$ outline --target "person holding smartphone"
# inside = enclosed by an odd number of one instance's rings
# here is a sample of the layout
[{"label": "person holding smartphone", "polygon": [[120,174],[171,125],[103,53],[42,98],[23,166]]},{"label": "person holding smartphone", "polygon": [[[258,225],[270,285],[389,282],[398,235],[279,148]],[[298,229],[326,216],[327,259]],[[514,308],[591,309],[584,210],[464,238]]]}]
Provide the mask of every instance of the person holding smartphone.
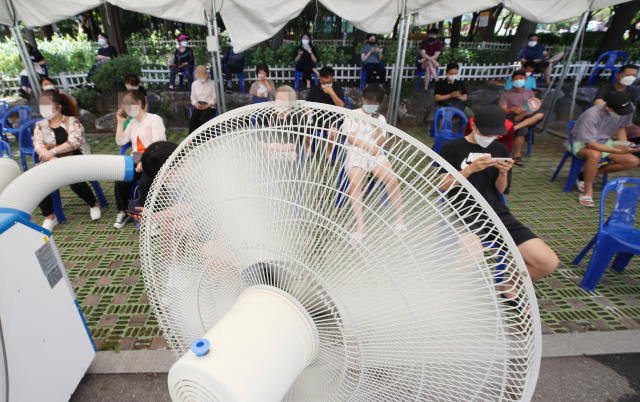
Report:
[{"label": "person holding smartphone", "polygon": [[360,50],[362,65],[362,67],[367,74],[365,80],[365,86],[370,85],[377,74],[379,77],[379,81],[377,81],[382,89],[386,78],[386,70],[381,62],[383,55],[383,50],[376,43],[376,34],[369,34],[367,43]]},{"label": "person holding smartphone", "polygon": [[[555,271],[558,265],[558,258],[551,248],[527,227],[516,219],[502,200],[502,196],[508,184],[508,174],[513,165],[513,159],[503,160],[510,157],[506,146],[496,140],[507,133],[505,125],[506,114],[501,107],[493,105],[477,109],[472,126],[473,131],[470,135],[444,143],[440,153],[443,159],[469,181],[484,198],[496,213],[513,239],[523,258],[532,280],[536,280],[549,275]],[[441,187],[455,209],[463,214],[462,218],[473,231],[462,238],[462,246],[472,253],[482,254],[482,243],[495,241],[497,234],[495,226],[489,224],[489,218],[482,208],[461,189],[457,180],[442,168],[441,175]],[[500,289],[510,302],[518,305],[517,295],[513,293],[513,281],[518,278],[511,278],[501,283]]]},{"label": "person holding smartphone", "polygon": [[311,36],[308,32],[302,33],[301,41],[301,45],[297,47],[294,52],[294,58],[296,65],[296,71],[303,73],[302,79],[306,81],[308,91],[311,87],[312,74],[319,75],[316,65],[319,59],[318,53],[315,47],[311,43]]},{"label": "person holding smartphone", "polygon": [[[380,128],[357,118],[345,117],[342,127],[342,133],[346,136],[345,147],[347,154],[344,164],[344,169],[349,178],[349,188],[350,202],[355,215],[357,226],[356,232],[351,234],[353,243],[361,242],[368,235],[363,214],[362,189],[365,178],[370,174],[384,185],[388,196],[396,214],[395,233],[399,236],[404,236],[408,230],[403,218],[401,190],[393,170],[384,150],[384,146],[386,139],[386,132]],[[364,89],[362,98],[363,106],[355,112],[382,121],[382,123],[386,123],[386,118],[378,113],[378,108],[384,97],[384,91],[380,86],[373,84]]]},{"label": "person holding smartphone", "polygon": [[193,82],[191,90],[191,102],[193,107],[189,125],[189,133],[191,133],[208,121],[215,115],[216,109],[216,96],[215,83],[210,79],[207,71],[205,65],[199,65],[196,70],[195,76],[197,80]]}]

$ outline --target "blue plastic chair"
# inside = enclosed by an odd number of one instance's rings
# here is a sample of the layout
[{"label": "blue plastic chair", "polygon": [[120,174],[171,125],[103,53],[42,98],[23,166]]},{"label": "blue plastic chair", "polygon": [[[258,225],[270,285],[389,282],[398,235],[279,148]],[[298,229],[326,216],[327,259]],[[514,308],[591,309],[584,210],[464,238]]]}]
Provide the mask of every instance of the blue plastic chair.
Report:
[{"label": "blue plastic chair", "polygon": [[7,134],[11,134],[18,138],[20,132],[20,128],[8,128],[8,120],[9,116],[15,113],[19,114],[20,127],[30,121],[32,116],[32,111],[30,107],[25,105],[20,105],[11,108],[3,114],[1,122],[2,122],[3,135],[5,139]]},{"label": "blue plastic chair", "polygon": [[[426,75],[426,71],[424,71],[420,70],[420,64],[418,61],[421,57],[420,53],[416,58],[416,77],[423,77]],[[420,89],[421,87],[421,81],[419,80],[416,81],[415,89]]]},{"label": "blue plastic chair", "polygon": [[6,112],[7,112],[9,108],[7,103],[4,101],[0,101],[0,139],[4,141],[7,141],[6,135],[4,133],[3,126],[4,116]]},{"label": "blue plastic chair", "polygon": [[344,100],[346,105],[348,109],[351,109],[351,104],[347,96],[344,96]]},{"label": "blue plastic chair", "polygon": [[[567,193],[570,193],[574,187],[576,181],[583,168],[586,161],[576,157],[571,151],[566,151],[561,161],[553,175],[550,181],[554,181],[562,168],[566,160],[571,156],[571,161],[570,170],[563,191]],[[568,139],[572,149],[573,147],[571,132],[576,122],[572,120],[567,126]],[[603,175],[603,189],[608,181],[608,174]],[[611,162],[607,159],[601,159],[601,163],[606,162]]]},{"label": "blue plastic chair", "polygon": [[[179,88],[181,92],[183,89],[184,83],[184,79],[185,73],[180,71],[177,74],[179,78]],[[192,77],[196,78],[194,76],[195,72],[195,64],[194,62],[191,73]],[[191,91],[191,87],[189,87],[189,91]]]},{"label": "blue plastic chair", "polygon": [[[299,82],[303,74],[302,72],[298,72],[296,68],[297,64],[294,60],[294,70],[295,74],[294,83],[294,89],[297,93],[299,90]],[[315,73],[312,74],[316,86],[320,84],[318,78]],[[317,66],[314,62],[314,65],[317,69]]]},{"label": "blue plastic chair", "polygon": [[[442,126],[439,132],[436,131],[435,138],[435,143],[432,149],[437,153],[439,153],[444,143],[451,140],[463,137],[466,134],[464,129],[468,121],[468,119],[464,113],[458,109],[449,107],[442,107],[436,111],[433,125],[433,129],[436,130],[439,125],[440,121],[442,121]],[[459,128],[458,133],[454,133],[452,125],[453,116],[459,116]]]},{"label": "blue plastic chair", "polygon": [[[26,158],[28,156],[33,156],[34,152],[34,148],[32,138],[32,131],[38,121],[43,120],[42,117],[38,119],[34,119],[28,122],[20,127],[19,142],[20,157],[22,164],[23,170],[25,173],[28,169]],[[34,165],[36,162],[34,159]]]},{"label": "blue plastic chair", "polygon": [[[59,190],[55,190],[55,191],[51,193],[53,203],[54,213],[59,223],[63,223],[67,221],[62,205]],[[108,208],[108,203],[101,187],[98,181],[92,181],[91,183],[95,193],[96,193],[96,197],[102,209]],[[39,163],[39,159],[38,154],[34,151],[32,155],[35,164]]]},{"label": "blue plastic chair", "polygon": [[533,137],[533,128],[530,128],[528,131],[528,137],[529,135],[528,144],[528,148],[526,156],[530,158],[532,145]]},{"label": "blue plastic chair", "polygon": [[[240,91],[241,93],[245,93],[245,80],[244,71],[243,71],[239,73],[232,73],[238,76],[240,87]],[[213,68],[212,66],[209,70],[209,75],[211,80],[213,80]],[[225,63],[221,64],[224,65],[224,64]]]},{"label": "blue plastic chair", "polygon": [[[640,194],[640,179],[625,177],[612,179],[603,189],[600,202],[600,216],[598,232],[571,264],[577,264],[582,260],[590,249],[595,246],[593,253],[580,287],[588,291],[593,291],[615,255],[612,268],[617,271],[623,271],[634,255],[640,255],[640,230],[634,228],[636,210]],[[615,206],[608,220],[603,224],[605,201],[607,194],[611,191],[615,191],[617,195]]]},{"label": "blue plastic chair", "polygon": [[8,142],[0,140],[0,157],[3,157],[3,155],[6,151],[8,159],[9,158],[12,158],[12,150],[10,145]]},{"label": "blue plastic chair", "polygon": [[152,113],[152,105],[151,100],[149,96],[146,96],[147,101],[149,106],[148,107],[148,113]]},{"label": "blue plastic chair", "polygon": [[[363,64],[361,60],[361,78],[360,87],[361,91],[363,91],[365,87],[366,76],[367,74],[365,70],[363,68]],[[377,76],[374,76],[372,81],[373,83],[377,83]],[[380,59],[380,64],[383,65],[382,59],[381,61]]]},{"label": "blue plastic chair", "polygon": [[[616,77],[620,68],[614,66],[618,58],[622,56],[623,60],[622,65],[625,65],[627,60],[627,55],[625,52],[616,50],[603,53],[598,59],[589,79],[586,86],[590,86],[596,83],[600,75],[600,73],[606,70],[610,70],[611,74],[610,83],[613,83],[617,80]],[[606,57],[607,57],[606,63],[602,67],[600,64],[601,60]]]}]

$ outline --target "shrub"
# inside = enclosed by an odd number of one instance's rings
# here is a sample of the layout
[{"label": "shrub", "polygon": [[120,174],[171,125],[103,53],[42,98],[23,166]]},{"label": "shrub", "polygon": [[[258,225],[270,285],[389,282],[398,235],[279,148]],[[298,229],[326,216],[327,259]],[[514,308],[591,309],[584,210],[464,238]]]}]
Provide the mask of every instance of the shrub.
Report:
[{"label": "shrub", "polygon": [[454,48],[448,47],[444,48],[441,54],[438,59],[440,65],[445,65],[449,63],[454,62],[467,65],[472,63],[472,54],[468,49]]},{"label": "shrub", "polygon": [[99,90],[105,92],[122,90],[125,88],[124,81],[124,76],[127,74],[134,74],[141,76],[142,63],[136,56],[130,55],[122,55],[101,64],[97,67],[91,79]]},{"label": "shrub", "polygon": [[73,88],[69,90],[69,93],[76,99],[79,109],[84,109],[90,111],[94,111],[94,107],[97,94],[95,90],[82,87],[84,88]]},{"label": "shrub", "polygon": [[275,52],[279,55],[279,60],[278,64],[284,66],[293,66],[294,62],[294,51],[297,46],[297,43],[285,43]]}]

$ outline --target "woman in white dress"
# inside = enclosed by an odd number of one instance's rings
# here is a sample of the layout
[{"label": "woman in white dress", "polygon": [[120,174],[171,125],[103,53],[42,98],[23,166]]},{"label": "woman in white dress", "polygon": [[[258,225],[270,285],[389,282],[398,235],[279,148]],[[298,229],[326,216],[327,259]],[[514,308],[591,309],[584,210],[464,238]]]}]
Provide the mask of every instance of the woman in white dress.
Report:
[{"label": "woman in white dress", "polygon": [[[352,235],[354,242],[363,241],[367,234],[366,227],[363,217],[362,190],[364,180],[369,173],[385,186],[389,199],[396,213],[396,220],[395,231],[397,235],[402,236],[406,234],[408,229],[404,222],[402,208],[402,199],[399,184],[383,148],[386,137],[385,131],[361,120],[353,117],[346,117],[341,129],[346,136],[345,147],[348,152],[344,164],[344,168],[349,177],[349,188],[350,202],[355,214],[358,229]],[[384,90],[377,85],[369,85],[363,92],[363,106],[354,112],[373,117],[386,124],[385,117],[377,113],[378,108],[384,96]]]}]

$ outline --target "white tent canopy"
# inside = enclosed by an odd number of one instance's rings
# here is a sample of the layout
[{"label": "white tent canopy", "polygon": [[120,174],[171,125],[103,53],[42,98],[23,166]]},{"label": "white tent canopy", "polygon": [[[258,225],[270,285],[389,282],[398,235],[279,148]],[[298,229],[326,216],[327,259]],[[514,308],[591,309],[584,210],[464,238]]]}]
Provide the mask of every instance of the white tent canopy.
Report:
[{"label": "white tent canopy", "polygon": [[[218,0],[216,4],[237,51],[245,50],[272,37],[289,21],[298,16],[309,0]],[[391,32],[400,12],[402,0],[319,0],[324,6],[356,27],[367,32],[382,34]],[[551,23],[577,16],[587,11],[592,11],[625,2],[618,0],[502,0],[507,9],[530,20],[542,23]],[[212,10],[211,0],[105,0],[121,8],[175,21],[206,25],[204,11]],[[13,1],[17,19],[31,28],[50,24],[65,19],[101,5],[104,1],[92,0],[66,0],[62,3],[45,0]],[[440,21],[468,13],[490,8],[501,3],[497,0],[407,0],[406,14],[418,13],[413,24],[422,25]],[[5,3],[0,1],[0,24],[13,25],[12,19]]]}]

